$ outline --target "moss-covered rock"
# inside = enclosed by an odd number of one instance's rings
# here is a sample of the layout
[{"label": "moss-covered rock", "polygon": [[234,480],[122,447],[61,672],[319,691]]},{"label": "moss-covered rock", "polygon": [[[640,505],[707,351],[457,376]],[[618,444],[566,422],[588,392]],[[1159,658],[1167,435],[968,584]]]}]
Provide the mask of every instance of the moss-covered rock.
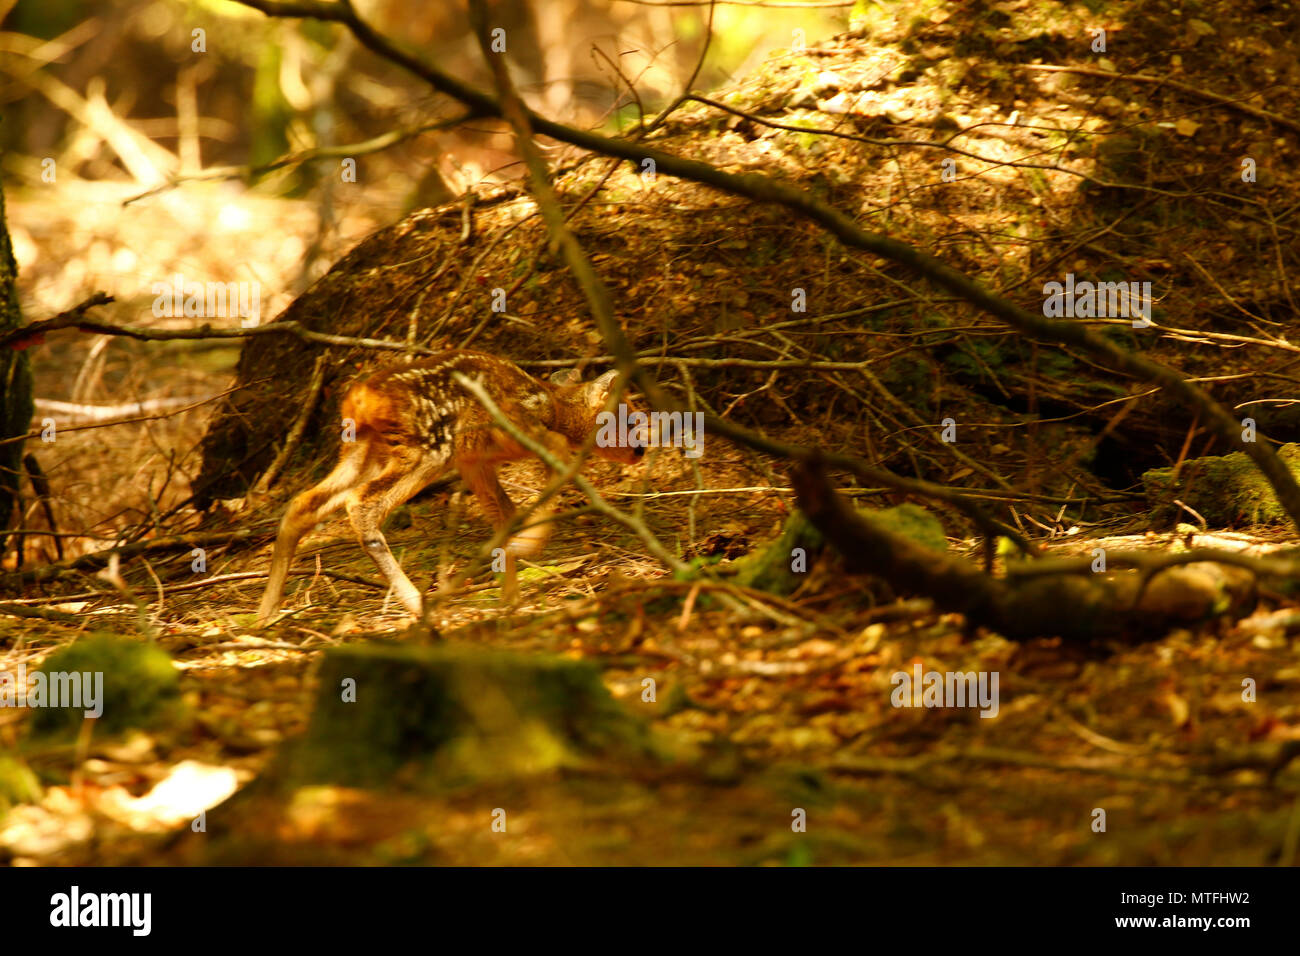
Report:
[{"label": "moss-covered rock", "polygon": [[[1197,512],[1212,526],[1224,527],[1273,523],[1288,520],[1268,482],[1244,453],[1189,459],[1183,463],[1176,477],[1172,468],[1151,469],[1142,475],[1144,491],[1150,510],[1152,523],[1160,528],[1184,517],[1186,513],[1173,502],[1178,499]],[[1279,457],[1300,481],[1300,445],[1286,444],[1278,450]]]},{"label": "moss-covered rock", "polygon": [[534,774],[599,759],[633,759],[653,754],[646,726],[612,700],[595,667],[586,662],[452,646],[432,647],[373,645],[330,649],[322,660],[317,694],[306,737],[285,753],[282,768],[289,784],[330,783],[354,786],[377,786],[397,778],[416,787],[461,785],[487,779]]},{"label": "moss-covered rock", "polygon": [[177,671],[169,655],[157,646],[108,635],[98,635],[78,641],[49,655],[31,680],[44,680],[48,687],[71,687],[70,676],[79,675],[81,700],[69,706],[52,706],[56,702],[51,696],[41,706],[33,707],[30,729],[34,736],[75,735],[80,728],[88,710],[101,710],[95,733],[118,733],[133,728],[155,727],[180,719],[184,713]]}]

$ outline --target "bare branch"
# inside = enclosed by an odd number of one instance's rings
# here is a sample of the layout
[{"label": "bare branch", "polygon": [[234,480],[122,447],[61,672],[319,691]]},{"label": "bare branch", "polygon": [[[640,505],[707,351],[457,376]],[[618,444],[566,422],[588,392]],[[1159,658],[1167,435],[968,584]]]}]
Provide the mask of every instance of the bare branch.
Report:
[{"label": "bare branch", "polygon": [[475,118],[477,114],[471,111],[450,119],[431,122],[412,127],[399,128],[358,143],[322,147],[286,154],[272,161],[257,165],[238,165],[213,167],[190,174],[176,175],[166,182],[123,200],[121,205],[126,206],[189,182],[233,180],[251,181],[276,170],[321,160],[352,157],[379,152],[424,133],[452,128]]},{"label": "bare branch", "polygon": [[1200,87],[1178,81],[1165,76],[1153,76],[1142,74],[1126,74],[1089,67],[1068,65],[1014,64],[1015,68],[1038,72],[1064,72],[1115,80],[1157,84],[1177,90],[1187,95],[1219,104],[1240,112],[1284,126],[1295,131],[1300,131],[1300,122],[1279,114],[1243,103],[1238,99],[1218,94]]}]

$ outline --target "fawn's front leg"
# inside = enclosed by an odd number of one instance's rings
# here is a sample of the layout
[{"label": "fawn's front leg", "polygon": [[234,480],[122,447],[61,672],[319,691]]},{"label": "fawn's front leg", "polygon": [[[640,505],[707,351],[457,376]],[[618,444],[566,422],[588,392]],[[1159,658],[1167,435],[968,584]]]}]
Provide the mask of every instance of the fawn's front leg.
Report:
[{"label": "fawn's front leg", "polygon": [[[481,460],[465,454],[457,462],[462,477],[498,531],[510,521],[516,510],[513,502],[503,489],[497,476],[496,463]],[[552,524],[546,520],[550,512],[549,506],[542,506],[532,512],[529,526],[515,533],[505,545],[506,552],[514,556],[530,556],[541,551],[549,539]],[[568,443],[563,436],[551,431],[541,431],[536,438],[555,456],[564,461],[568,453]]]},{"label": "fawn's front leg", "polygon": [[394,453],[383,473],[353,490],[348,496],[347,511],[362,546],[385,578],[406,610],[418,618],[422,613],[422,600],[420,592],[410,580],[391,553],[381,528],[383,522],[394,508],[403,503],[438,476],[445,464],[445,459],[432,459],[412,450],[402,450]]},{"label": "fawn's front leg", "polygon": [[460,459],[457,464],[462,478],[495,528],[499,529],[509,522],[515,511],[515,505],[501,486],[496,473],[496,465],[473,459]]}]

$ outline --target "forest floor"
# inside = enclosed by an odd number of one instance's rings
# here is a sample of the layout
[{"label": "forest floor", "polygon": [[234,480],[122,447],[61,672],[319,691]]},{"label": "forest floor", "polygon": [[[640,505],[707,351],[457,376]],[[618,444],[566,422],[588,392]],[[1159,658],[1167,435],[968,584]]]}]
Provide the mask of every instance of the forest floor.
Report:
[{"label": "forest floor", "polygon": [[[305,542],[284,620],[266,632],[248,628],[262,576],[170,591],[154,613],[157,644],[174,657],[192,718],[160,730],[51,748],[21,748],[48,784],[41,801],[13,808],[0,830],[0,847],[18,863],[700,863],[1271,864],[1292,860],[1300,827],[1292,770],[1271,766],[1294,723],[1300,668],[1290,635],[1296,615],[1266,614],[1127,647],[1073,647],[1053,638],[1016,644],[911,602],[843,601],[865,590],[827,555],[789,600],[753,592],[748,614],[725,608],[709,593],[664,576],[621,531],[587,518],[561,523],[550,550],[566,558],[522,573],[520,602],[508,608],[490,574],[435,611],[434,619],[449,643],[557,656],[594,663],[612,695],[651,726],[667,757],[641,761],[594,761],[545,773],[447,788],[312,786],[254,785],[207,814],[202,834],[189,831],[197,809],[264,772],[283,744],[305,732],[318,690],[315,664],[330,647],[402,638],[403,614],[385,601],[370,565],[341,522],[327,523]],[[667,540],[692,520],[715,530],[706,550],[739,554],[782,521],[779,507],[754,508],[752,494],[660,497],[646,504],[649,527]],[[997,673],[997,719],[982,719],[978,709],[894,707],[892,674],[922,670]],[[409,526],[389,531],[390,543],[409,569],[437,567],[446,493],[412,505]],[[66,643],[70,626],[29,620],[10,630],[11,662],[35,667],[47,651]],[[744,487],[755,478],[738,452],[712,461],[709,488]],[[134,607],[100,601],[90,629],[138,634]],[[215,558],[215,579],[264,568],[268,552],[262,547]],[[472,510],[447,551],[455,567],[470,559],[484,530]],[[690,483],[687,468],[667,461],[654,466],[659,494]],[[605,493],[637,494],[637,479],[602,474]],[[523,489],[540,487],[541,467],[519,466],[514,475]],[[22,713],[8,709],[0,733],[16,741]],[[1242,675],[1258,679],[1258,701],[1243,700]],[[643,700],[646,678],[655,681],[655,702]],[[507,832],[492,828],[504,810]]]},{"label": "forest floor", "polygon": [[[453,525],[447,491],[431,493],[399,512],[385,531],[394,553],[434,603],[433,620],[448,645],[583,661],[655,740],[655,756],[594,759],[509,778],[435,786],[399,775],[383,786],[293,782],[291,753],[325,696],[318,673],[332,650],[419,643],[340,517],[321,526],[300,549],[283,619],[261,632],[251,627],[281,507],[322,463],[307,447],[269,495],[223,499],[201,517],[188,508],[201,440],[221,405],[183,411],[32,443],[55,489],[55,528],[33,506],[23,559],[0,568],[3,668],[34,667],[81,635],[107,632],[161,647],[176,662],[184,716],[116,738],[87,723],[75,741],[34,740],[29,710],[0,708],[0,860],[17,865],[201,863],[1295,865],[1300,853],[1300,618],[1295,597],[1259,587],[1245,611],[1125,642],[1012,641],[851,574],[829,553],[814,559],[797,591],[783,596],[671,577],[630,530],[584,513],[566,517],[509,604],[491,573],[440,599],[434,576],[466,566],[488,529],[472,501]],[[1155,278],[1166,295],[1152,335],[1135,346],[1215,385],[1230,406],[1289,386],[1293,346],[1258,339],[1295,318],[1281,263],[1295,237],[1280,209],[1294,203],[1295,135],[1236,105],[1178,99],[1228,78],[1275,93],[1269,108],[1292,112],[1293,35],[1246,16],[1224,18],[1213,50],[1201,19],[1168,41],[1163,12],[1138,6],[1113,59],[1044,78],[1016,63],[1086,40],[1086,16],[1034,2],[974,13],[936,4],[920,27],[883,28],[772,65],[724,98],[740,115],[692,103],[664,126],[668,145],[720,166],[785,176],[870,223],[1035,304],[1037,280],[1064,271]],[[682,382],[746,425],[812,447],[846,449],[884,467],[984,494],[1002,477],[1023,496],[1006,512],[1051,555],[1088,555],[1097,546],[1159,551],[1208,543],[1262,555],[1290,538],[1276,525],[1213,533],[1153,522],[1136,484],[1144,468],[1195,458],[1210,439],[1184,408],[1069,352],[1035,344],[925,288],[884,260],[848,255],[804,222],[695,187],[587,165],[561,179],[578,230],[628,309],[621,314],[638,347],[709,361]],[[470,249],[461,249],[459,206],[448,226],[354,203],[333,234],[314,237],[310,203],[187,190],[153,206],[120,206],[128,189],[10,205],[30,316],[53,312],[100,288],[119,297],[111,318],[135,323],[153,298],[148,282],[204,261],[207,278],[233,280],[253,260],[267,289],[310,291],[295,302],[348,302],[345,318],[392,322],[349,331],[402,337],[425,296],[452,346],[477,336],[487,276],[512,288],[511,313],[473,344],[521,360],[591,357],[597,343],[527,201],[483,204]],[[672,453],[629,471],[593,464],[592,483],[680,557],[720,571],[775,539],[793,507],[784,467],[713,438],[697,469]],[[231,387],[237,347],[76,338],[34,350],[38,396],[87,405],[158,397],[208,399]],[[996,674],[998,708],[896,706],[896,674]],[[315,355],[297,345],[261,358],[274,372],[270,397],[249,416],[284,433]],[[331,263],[380,224],[394,222],[355,264],[343,295],[294,273],[306,250]],[[1143,35],[1185,55],[1184,89],[1120,84],[1111,74],[1149,72]],[[938,154],[889,142],[956,131],[978,156],[938,190]],[[79,558],[127,535],[146,547],[107,580]],[[878,376],[734,364],[792,357],[878,370]],[[963,421],[964,463],[931,437],[942,412]],[[505,487],[521,502],[543,485],[538,464],[508,470]],[[1246,148],[1260,165],[1248,199],[1225,193]],[[970,528],[949,524],[949,549],[978,563],[983,553]],[[1252,336],[1251,354],[1206,336]],[[1052,170],[1056,162],[1091,169],[1094,182]],[[809,291],[810,312],[790,312],[794,287]],[[853,489],[859,500],[904,501],[879,489]],[[14,761],[35,773],[35,787],[17,787]],[[286,291],[266,303],[267,318],[294,297]],[[560,499],[573,512],[587,503],[572,489]],[[1286,419],[1260,424],[1285,441]]]}]

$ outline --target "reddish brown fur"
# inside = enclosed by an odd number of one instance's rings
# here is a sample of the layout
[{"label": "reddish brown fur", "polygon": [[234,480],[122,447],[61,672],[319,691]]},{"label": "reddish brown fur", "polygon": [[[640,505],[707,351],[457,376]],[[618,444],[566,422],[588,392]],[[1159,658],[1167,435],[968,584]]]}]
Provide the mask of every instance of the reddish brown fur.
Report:
[{"label": "reddish brown fur", "polygon": [[343,398],[340,409],[341,416],[345,421],[350,419],[356,422],[358,433],[365,430],[382,439],[387,435],[395,435],[400,426],[400,415],[394,406],[393,397],[381,391],[367,387],[364,381],[352,386]]},{"label": "reddish brown fur", "polygon": [[[351,386],[340,405],[344,426],[354,429],[355,441],[343,443],[336,468],[322,481],[293,499],[282,520],[257,621],[264,623],[278,608],[292,558],[302,535],[345,502],[360,542],[411,614],[420,614],[421,596],[389,551],[380,527],[390,511],[454,466],[499,528],[508,522],[515,508],[496,477],[498,465],[532,455],[492,420],[480,403],[453,380],[453,370],[479,381],[508,420],[560,457],[587,442],[612,385],[613,372],[585,384],[570,373],[558,373],[555,382],[536,381],[510,362],[479,351],[451,350],[411,364],[384,369]],[[546,532],[519,535],[506,546],[513,554],[537,551],[545,542]],[[643,448],[595,447],[595,454],[624,464],[640,459]]]}]

